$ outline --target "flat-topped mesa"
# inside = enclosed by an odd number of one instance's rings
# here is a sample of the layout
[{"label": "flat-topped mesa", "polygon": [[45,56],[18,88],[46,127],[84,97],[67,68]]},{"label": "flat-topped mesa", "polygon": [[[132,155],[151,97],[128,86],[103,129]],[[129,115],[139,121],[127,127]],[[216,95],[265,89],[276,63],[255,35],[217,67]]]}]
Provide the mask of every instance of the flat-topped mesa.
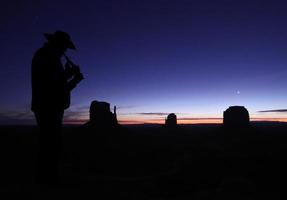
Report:
[{"label": "flat-topped mesa", "polygon": [[166,120],[165,121],[165,126],[169,128],[172,128],[177,127],[177,116],[173,113],[172,113],[168,115]]},{"label": "flat-topped mesa", "polygon": [[94,101],[93,101],[90,106],[90,120],[89,124],[98,127],[114,127],[118,125],[118,123],[116,113],[116,107],[114,107],[114,112],[113,114],[110,110],[110,104],[106,102]]},{"label": "flat-topped mesa", "polygon": [[231,128],[245,128],[249,127],[250,121],[249,113],[247,109],[243,106],[232,106],[225,110],[223,114],[224,119],[223,121],[224,127]]}]

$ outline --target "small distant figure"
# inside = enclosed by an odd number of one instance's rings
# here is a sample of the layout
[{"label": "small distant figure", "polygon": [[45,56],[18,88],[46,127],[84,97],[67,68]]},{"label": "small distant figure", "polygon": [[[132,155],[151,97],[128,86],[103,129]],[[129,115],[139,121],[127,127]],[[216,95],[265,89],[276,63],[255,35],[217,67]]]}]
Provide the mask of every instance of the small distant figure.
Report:
[{"label": "small distant figure", "polygon": [[90,127],[99,128],[103,129],[104,128],[114,128],[118,127],[118,123],[116,111],[116,105],[114,108],[114,112],[113,114],[110,110],[110,104],[106,102],[94,101],[93,101],[90,106],[90,120],[86,125]]},{"label": "small distant figure", "polygon": [[[48,41],[33,55],[32,66],[32,107],[31,109],[34,113],[38,125],[40,129],[39,142],[39,150],[37,163],[36,180],[37,182],[46,183],[53,183],[58,181],[58,167],[59,155],[62,148],[62,142],[61,133],[64,110],[70,107],[70,92],[75,88],[77,84],[84,79],[79,67],[72,64],[72,63],[65,54],[67,49],[76,49],[68,33],[61,31],[57,31],[52,34],[45,33],[44,35]],[[61,60],[64,55],[67,60],[64,68]]]},{"label": "small distant figure", "polygon": [[177,116],[173,113],[172,113],[168,115],[166,120],[165,121],[165,127],[170,128],[176,128],[177,126]]},{"label": "small distant figure", "polygon": [[223,123],[224,125],[224,127],[231,128],[248,128],[250,123],[250,119],[248,110],[244,107],[242,106],[231,106],[223,113],[224,117]]}]

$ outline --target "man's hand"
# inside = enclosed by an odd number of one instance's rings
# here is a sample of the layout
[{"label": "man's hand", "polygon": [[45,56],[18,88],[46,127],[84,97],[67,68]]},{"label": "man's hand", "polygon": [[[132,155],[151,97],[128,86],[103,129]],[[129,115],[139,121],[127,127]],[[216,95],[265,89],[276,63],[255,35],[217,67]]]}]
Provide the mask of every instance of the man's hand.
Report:
[{"label": "man's hand", "polygon": [[80,71],[80,67],[77,65],[73,65],[72,68],[74,75],[80,74],[81,72]]},{"label": "man's hand", "polygon": [[73,80],[74,78],[74,80],[77,84],[83,80],[84,78],[83,74],[82,73],[78,73],[74,76]]},{"label": "man's hand", "polygon": [[64,70],[65,76],[67,80],[71,78],[73,78],[71,77],[75,75],[74,71],[69,63],[67,62],[65,65],[65,69]]},{"label": "man's hand", "polygon": [[77,65],[72,65],[68,62],[66,62],[65,67],[65,71],[67,71],[67,73],[74,75],[78,74],[79,72],[80,74],[80,67]]}]

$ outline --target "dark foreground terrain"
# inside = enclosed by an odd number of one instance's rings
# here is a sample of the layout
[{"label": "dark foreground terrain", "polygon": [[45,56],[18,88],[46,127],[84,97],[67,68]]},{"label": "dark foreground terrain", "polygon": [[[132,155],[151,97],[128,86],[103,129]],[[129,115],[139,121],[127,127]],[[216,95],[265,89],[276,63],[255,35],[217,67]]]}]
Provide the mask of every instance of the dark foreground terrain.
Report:
[{"label": "dark foreground terrain", "polygon": [[87,195],[101,199],[121,198],[128,199],[259,199],[263,198],[286,199],[287,163],[287,123],[257,123],[246,129],[225,129],[220,125],[197,125],[181,126],[176,129],[168,129],[158,126],[128,126],[112,132],[87,129],[79,127],[66,127],[63,132],[64,144],[64,150],[59,168],[60,174],[60,185],[39,185],[34,183],[35,169],[35,162],[37,154],[37,139],[38,129],[34,127],[0,127],[1,157],[0,186],[0,192],[24,192],[50,194],[59,193],[65,196],[77,196],[81,197]]}]

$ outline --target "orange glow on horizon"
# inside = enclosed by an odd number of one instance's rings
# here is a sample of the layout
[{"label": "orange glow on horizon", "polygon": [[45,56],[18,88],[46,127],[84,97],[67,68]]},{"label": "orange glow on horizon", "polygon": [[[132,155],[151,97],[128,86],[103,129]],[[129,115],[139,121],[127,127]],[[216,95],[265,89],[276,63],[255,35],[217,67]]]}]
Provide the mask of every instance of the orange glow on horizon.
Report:
[{"label": "orange glow on horizon", "polygon": [[[223,122],[223,118],[186,118],[180,119],[180,118],[177,120],[178,124],[222,124]],[[120,124],[124,125],[141,124],[163,124],[165,123],[165,119],[140,119],[130,118],[126,118],[124,119],[120,119],[118,120]],[[250,121],[259,121],[278,122],[287,122],[287,118],[251,118]],[[89,121],[88,120],[82,119],[68,119],[70,120],[65,120],[65,124],[76,124],[81,125],[79,124],[84,124]]]}]

